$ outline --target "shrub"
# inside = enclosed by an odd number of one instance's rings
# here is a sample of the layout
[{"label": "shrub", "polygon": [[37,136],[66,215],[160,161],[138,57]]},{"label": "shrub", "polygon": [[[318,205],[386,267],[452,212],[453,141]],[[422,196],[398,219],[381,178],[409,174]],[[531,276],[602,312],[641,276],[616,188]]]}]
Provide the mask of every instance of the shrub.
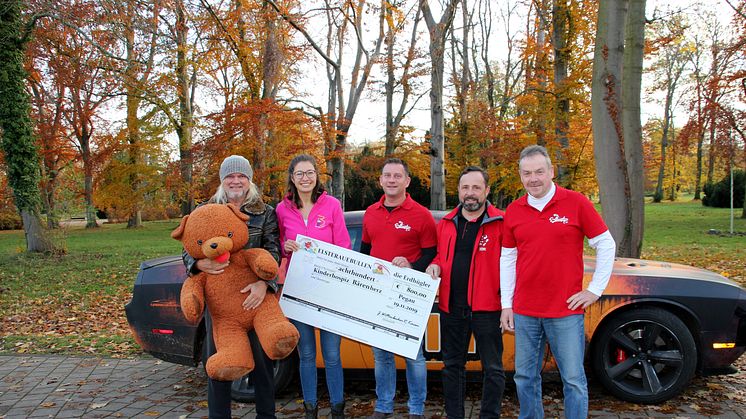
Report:
[{"label": "shrub", "polygon": [[[19,214],[15,211],[5,211],[0,211],[0,230],[15,230],[23,228],[22,220]],[[15,207],[12,208],[15,209]]]},{"label": "shrub", "polygon": [[[716,183],[706,183],[703,188],[705,196],[702,200],[703,205],[712,207],[725,208],[730,207],[730,174]],[[734,173],[734,207],[739,208],[743,207],[744,203],[745,188],[746,182],[746,172],[743,170],[736,170]]]}]

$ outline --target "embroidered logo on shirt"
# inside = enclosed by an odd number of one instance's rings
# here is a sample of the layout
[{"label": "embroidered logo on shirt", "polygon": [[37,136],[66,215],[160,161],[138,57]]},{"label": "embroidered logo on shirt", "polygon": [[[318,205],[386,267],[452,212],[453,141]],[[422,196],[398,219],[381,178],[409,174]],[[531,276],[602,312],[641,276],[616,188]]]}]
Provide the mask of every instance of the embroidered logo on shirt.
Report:
[{"label": "embroidered logo on shirt", "polygon": [[318,215],[315,223],[315,227],[318,228],[322,228],[326,226],[325,217],[322,215]]},{"label": "embroidered logo on shirt", "polygon": [[394,224],[394,227],[397,229],[401,229],[406,231],[410,231],[411,229],[410,225],[404,224],[401,220]]},{"label": "embroidered logo on shirt", "polygon": [[478,250],[481,251],[485,251],[487,250],[486,247],[489,241],[489,239],[488,235],[484,234],[486,235],[482,235],[479,241],[478,246]]},{"label": "embroidered logo on shirt", "polygon": [[564,217],[560,217],[559,215],[555,213],[554,215],[549,218],[549,222],[551,223],[555,223],[560,222],[564,224],[568,224],[568,218],[563,216]]}]

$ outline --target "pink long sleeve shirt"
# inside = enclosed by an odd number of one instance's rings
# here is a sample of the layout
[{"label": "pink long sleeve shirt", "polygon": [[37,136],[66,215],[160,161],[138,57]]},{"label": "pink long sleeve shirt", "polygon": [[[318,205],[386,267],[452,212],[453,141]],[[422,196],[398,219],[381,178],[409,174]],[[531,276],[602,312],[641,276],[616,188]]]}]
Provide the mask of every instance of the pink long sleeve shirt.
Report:
[{"label": "pink long sleeve shirt", "polygon": [[292,201],[286,197],[277,205],[276,212],[279,224],[281,249],[282,255],[289,263],[291,256],[284,251],[284,244],[286,240],[296,240],[297,235],[300,234],[349,249],[351,248],[351,240],[345,224],[344,217],[340,202],[335,198],[324,192],[318,198],[310,211],[307,223],[305,222],[301,213]]}]

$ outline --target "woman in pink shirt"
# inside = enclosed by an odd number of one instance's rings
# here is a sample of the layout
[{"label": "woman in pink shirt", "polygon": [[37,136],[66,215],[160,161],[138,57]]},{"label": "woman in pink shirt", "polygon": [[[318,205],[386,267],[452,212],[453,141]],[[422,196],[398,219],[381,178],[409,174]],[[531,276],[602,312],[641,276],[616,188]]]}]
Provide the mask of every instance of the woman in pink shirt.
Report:
[{"label": "woman in pink shirt", "polygon": [[[300,249],[295,237],[300,234],[349,249],[351,244],[340,202],[335,198],[327,194],[319,180],[316,162],[312,156],[305,154],[297,155],[291,162],[288,171],[288,194],[278,205],[276,209],[280,230],[280,239],[283,256],[290,260],[293,252]],[[301,334],[298,348],[300,359],[300,374],[306,418],[317,418],[318,410],[317,395],[316,343],[314,327],[296,320],[291,320]],[[344,419],[343,371],[340,358],[341,336],[324,330],[320,330],[321,349],[325,367],[326,382],[330,398],[332,419]]]}]

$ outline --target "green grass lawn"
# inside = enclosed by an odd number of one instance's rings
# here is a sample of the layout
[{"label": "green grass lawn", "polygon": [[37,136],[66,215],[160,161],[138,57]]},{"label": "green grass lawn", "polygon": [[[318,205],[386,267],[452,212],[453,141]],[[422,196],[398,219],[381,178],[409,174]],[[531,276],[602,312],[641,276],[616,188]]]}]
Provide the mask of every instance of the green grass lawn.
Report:
[{"label": "green grass lawn", "polygon": [[[730,235],[730,209],[704,207],[698,202],[685,201],[654,204],[647,204],[645,214],[645,227],[642,254],[643,258],[683,263],[711,270],[731,278],[746,288],[746,219],[740,219],[742,208],[735,211],[734,230],[738,234]],[[717,230],[722,234],[710,234],[710,230]]]},{"label": "green grass lawn", "polygon": [[[142,229],[128,230],[123,224],[106,225],[98,229],[69,228],[54,233],[65,245],[68,254],[61,256],[28,255],[24,253],[25,243],[22,231],[0,231],[0,352],[31,352],[131,356],[141,352],[132,337],[124,315],[124,305],[129,301],[134,280],[142,260],[179,253],[182,245],[168,236],[178,223],[174,221],[146,222]],[[643,258],[677,262],[709,269],[728,276],[746,287],[746,235],[729,236],[707,234],[711,228],[726,232],[729,228],[729,210],[705,208],[694,202],[647,204]],[[746,233],[746,220],[737,217],[735,231]]]},{"label": "green grass lawn", "polygon": [[0,352],[40,352],[91,353],[113,355],[129,355],[140,352],[133,339],[124,315],[124,306],[131,296],[132,286],[142,260],[181,252],[181,244],[169,237],[170,232],[178,225],[178,221],[147,222],[142,229],[127,230],[124,224],[106,224],[94,231],[76,227],[53,232],[59,242],[64,243],[67,253],[63,256],[28,255],[24,251],[25,243],[22,231],[0,231],[0,330]]}]

